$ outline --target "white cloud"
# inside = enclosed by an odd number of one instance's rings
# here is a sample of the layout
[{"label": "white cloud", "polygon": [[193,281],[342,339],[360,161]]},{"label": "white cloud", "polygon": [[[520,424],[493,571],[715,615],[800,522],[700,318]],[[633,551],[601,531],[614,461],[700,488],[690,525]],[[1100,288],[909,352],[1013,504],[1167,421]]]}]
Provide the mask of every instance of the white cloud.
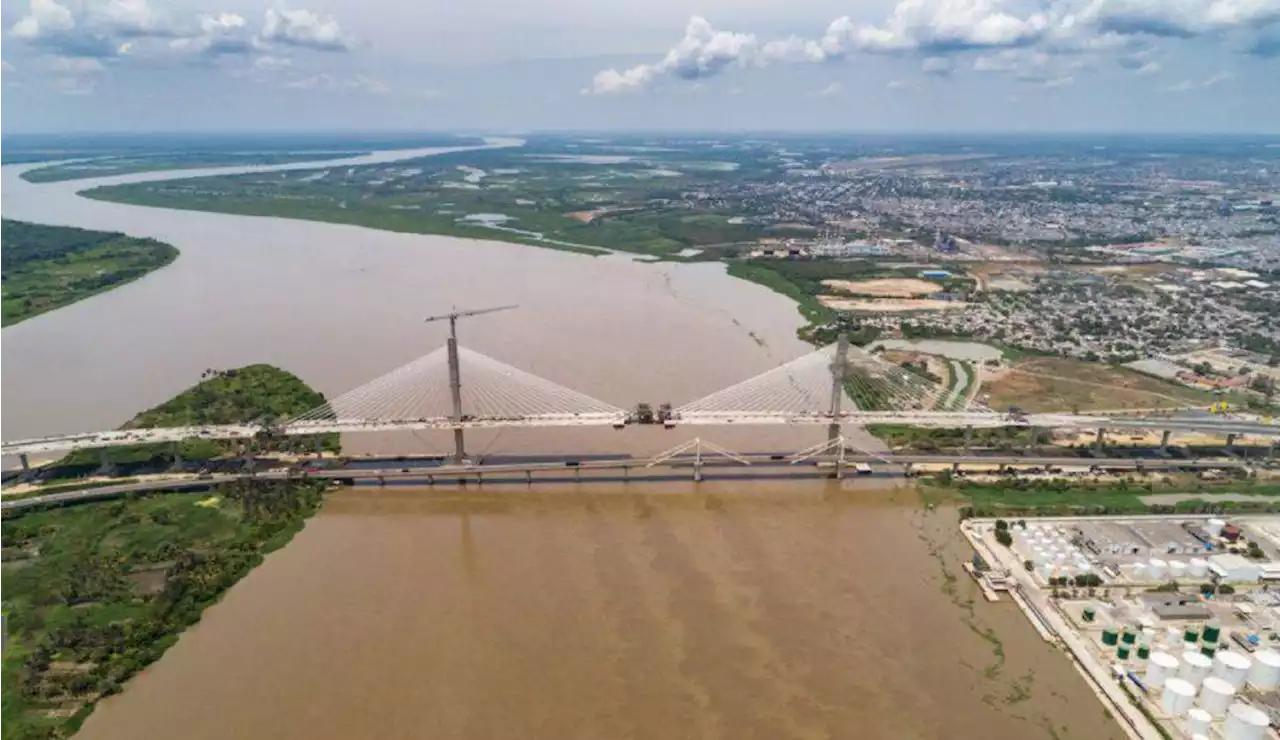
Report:
[{"label": "white cloud", "polygon": [[53,80],[52,85],[53,89],[58,92],[65,95],[88,95],[95,92],[97,83],[96,77],[88,76],[70,76],[66,77],[60,77]]},{"label": "white cloud", "polygon": [[1221,71],[1206,78],[1198,80],[1187,79],[1166,88],[1167,91],[1174,92],[1183,92],[1214,87],[1233,79],[1234,75],[1226,71]]},{"label": "white cloud", "polygon": [[141,37],[170,37],[181,35],[164,16],[151,8],[146,0],[111,0],[105,6],[95,11],[95,18],[105,30],[109,31],[114,35],[126,38]]},{"label": "white cloud", "polygon": [[1147,61],[1135,70],[1134,71],[1135,74],[1141,76],[1147,76],[1158,73],[1162,68],[1161,64],[1156,61]]},{"label": "white cloud", "polygon": [[842,85],[838,82],[833,82],[821,89],[814,92],[813,94],[819,97],[834,97],[840,95],[842,91]]},{"label": "white cloud", "polygon": [[943,77],[949,76],[954,70],[954,63],[950,58],[938,56],[924,58],[921,63],[921,70],[924,74],[932,76]]},{"label": "white cloud", "polygon": [[1100,29],[1127,35],[1140,35],[1175,38],[1189,38],[1234,29],[1256,29],[1280,23],[1280,0],[1092,0],[1080,15],[1084,21]]},{"label": "white cloud", "polygon": [[277,57],[269,55],[265,55],[254,59],[251,66],[257,70],[269,72],[288,68],[292,66],[293,62],[287,58]]},{"label": "white cloud", "polygon": [[1033,42],[1045,34],[1050,25],[1049,17],[1040,11],[1022,17],[1006,12],[1000,0],[900,0],[886,21],[880,25],[858,24],[845,17],[840,18],[830,24],[820,45],[828,56],[837,57],[856,52],[883,53],[918,51],[929,53],[948,53],[976,49],[1008,48]]},{"label": "white cloud", "polygon": [[704,18],[694,15],[687,24],[684,37],[656,64],[644,64],[620,71],[611,68],[596,74],[591,87],[583,92],[602,93],[615,93],[644,87],[661,76],[668,75],[687,80],[695,80],[713,75],[728,66],[735,64],[765,63],[754,35],[715,30]]},{"label": "white cloud", "polygon": [[389,93],[392,89],[382,81],[362,74],[358,74],[348,77],[340,77],[326,73],[320,73],[312,76],[293,80],[285,83],[284,87],[292,89],[359,92],[380,95]]},{"label": "white cloud", "polygon": [[349,43],[337,21],[332,18],[323,18],[311,11],[299,9],[295,10],[279,9],[267,9],[260,37],[263,41],[326,51],[345,51],[349,49]]},{"label": "white cloud", "polygon": [[75,21],[71,11],[52,0],[31,0],[28,14],[20,19],[12,28],[11,33],[19,39],[34,40],[46,35],[73,30]]},{"label": "white cloud", "polygon": [[99,60],[90,58],[57,57],[50,61],[48,67],[51,71],[70,74],[94,74],[104,71],[105,67]]}]

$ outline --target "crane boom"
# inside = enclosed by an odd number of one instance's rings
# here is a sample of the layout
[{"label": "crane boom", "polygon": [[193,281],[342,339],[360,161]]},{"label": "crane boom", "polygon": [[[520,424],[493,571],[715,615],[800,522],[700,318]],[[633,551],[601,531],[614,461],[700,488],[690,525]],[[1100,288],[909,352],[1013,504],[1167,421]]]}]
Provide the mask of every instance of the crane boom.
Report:
[{"label": "crane boom", "polygon": [[475,316],[517,308],[517,305],[508,305],[475,310],[461,311],[455,310],[447,314],[432,316],[425,318],[423,322],[430,322],[448,319],[455,320],[459,318]]}]

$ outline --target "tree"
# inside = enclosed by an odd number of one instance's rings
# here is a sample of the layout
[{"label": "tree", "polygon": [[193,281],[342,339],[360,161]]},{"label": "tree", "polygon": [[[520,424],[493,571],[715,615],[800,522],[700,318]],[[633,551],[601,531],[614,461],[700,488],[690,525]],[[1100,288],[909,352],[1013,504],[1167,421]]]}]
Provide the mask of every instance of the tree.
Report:
[{"label": "tree", "polygon": [[1034,564],[1032,560],[1026,558],[1023,562],[1024,571],[1031,572],[1034,570]]},{"label": "tree", "polygon": [[997,531],[1005,531],[1009,529],[1009,525],[1008,522],[1002,519],[997,519],[995,523],[995,527]]},{"label": "tree", "polygon": [[995,536],[996,541],[1002,545],[1009,547],[1013,545],[1013,538],[1007,529],[997,529]]}]

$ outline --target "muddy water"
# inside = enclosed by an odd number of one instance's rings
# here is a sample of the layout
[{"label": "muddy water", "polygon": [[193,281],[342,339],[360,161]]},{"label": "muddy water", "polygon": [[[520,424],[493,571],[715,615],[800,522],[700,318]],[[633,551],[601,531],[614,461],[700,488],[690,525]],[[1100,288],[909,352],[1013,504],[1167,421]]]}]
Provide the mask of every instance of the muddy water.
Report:
[{"label": "muddy water", "polygon": [[652,738],[893,738],[1087,738],[1094,740],[1123,737],[1065,659],[1042,642],[1011,603],[986,604],[958,566],[966,555],[953,512],[925,512],[906,491],[837,489],[828,484],[757,484],[574,489],[492,494],[410,490],[355,490],[338,493],[295,539],[228,593],[158,664],[91,715],[80,736],[86,740],[147,738],[455,738],[533,740]]},{"label": "muddy water", "polygon": [[[592,257],[504,243],[386,232],[333,224],[138,207],[84,199],[75,193],[98,184],[188,176],[191,172],[148,174],[35,185],[19,178],[22,167],[2,168],[4,217],[122,232],[167,241],[182,250],[176,262],[131,284],[4,329],[4,439],[112,428],[195,383],[204,370],[267,362],[292,371],[332,398],[443,345],[445,327],[421,319],[450,309],[518,304],[520,309],[462,322],[462,345],[624,408],[641,402],[681,404],[771,368],[808,351],[793,335],[801,320],[792,302],[768,290],[727,276],[722,265],[642,264],[623,257]],[[476,447],[509,452],[655,452],[689,438],[560,430],[475,437]],[[822,431],[763,430],[710,434],[717,442],[739,448],[802,447],[822,438]],[[388,439],[353,437],[343,441],[349,451],[433,451],[448,446],[443,435]]]}]

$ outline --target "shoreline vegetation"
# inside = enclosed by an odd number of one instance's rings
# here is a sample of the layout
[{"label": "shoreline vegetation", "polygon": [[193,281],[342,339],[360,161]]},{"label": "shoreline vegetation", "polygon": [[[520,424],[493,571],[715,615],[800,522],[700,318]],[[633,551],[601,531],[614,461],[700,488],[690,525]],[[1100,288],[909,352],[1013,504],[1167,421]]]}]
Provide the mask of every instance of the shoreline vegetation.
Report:
[{"label": "shoreline vegetation", "polygon": [[[3,606],[7,641],[3,656],[3,740],[40,740],[71,737],[92,711],[97,699],[116,693],[134,675],[159,658],[228,589],[260,563],[267,554],[285,545],[322,503],[329,486],[317,481],[245,481],[216,487],[207,494],[156,492],[115,499],[6,512],[3,519]],[[325,399],[290,373],[268,365],[254,365],[221,372],[208,370],[201,382],[165,403],[137,415],[126,427],[221,423],[278,418],[306,411]],[[144,445],[112,451],[107,459],[124,467],[142,467],[167,460],[174,445]],[[237,442],[192,441],[176,446],[191,459],[209,459],[233,453]],[[314,444],[316,439],[282,440],[265,435],[241,443],[264,449],[282,449],[294,444]],[[72,472],[99,464],[97,454],[91,452],[59,462],[56,468]],[[325,435],[320,441],[330,452],[338,450],[338,435]]]},{"label": "shoreline vegetation", "polygon": [[0,325],[8,326],[129,283],[169,264],[178,257],[179,251],[172,246],[152,239],[131,237],[121,233],[94,231],[68,227],[42,225],[5,219],[0,224],[0,240],[4,244],[0,264],[3,274]]}]

